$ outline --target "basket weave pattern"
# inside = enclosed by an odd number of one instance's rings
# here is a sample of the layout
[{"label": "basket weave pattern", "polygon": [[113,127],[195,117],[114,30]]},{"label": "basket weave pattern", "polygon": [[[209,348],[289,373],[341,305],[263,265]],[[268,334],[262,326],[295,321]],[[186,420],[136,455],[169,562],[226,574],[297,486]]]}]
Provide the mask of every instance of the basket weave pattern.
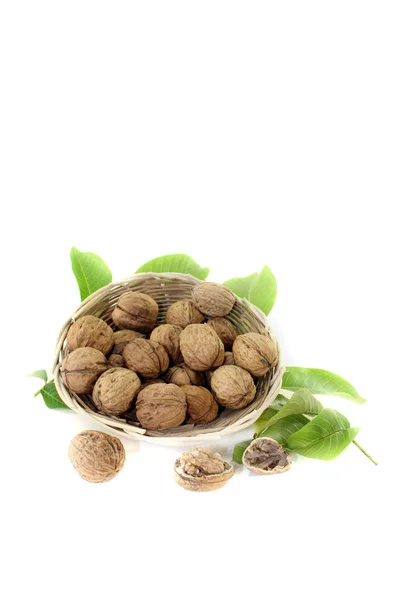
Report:
[{"label": "basket weave pattern", "polygon": [[[115,432],[134,438],[165,444],[179,445],[216,439],[224,435],[236,432],[252,424],[258,417],[273,401],[281,388],[283,368],[279,365],[264,377],[258,379],[256,396],[251,404],[240,410],[225,409],[211,424],[192,425],[186,424],[174,429],[152,431],[143,429],[140,425],[129,422],[123,417],[113,417],[101,414],[96,409],[92,403],[90,395],[78,395],[67,389],[61,378],[60,369],[63,358],[67,355],[66,336],[70,325],[78,318],[85,315],[93,315],[105,320],[112,328],[116,329],[110,316],[116,303],[121,294],[127,291],[142,292],[152,297],[160,305],[157,325],[165,322],[165,315],[168,308],[174,301],[191,299],[191,288],[201,281],[190,275],[171,273],[158,274],[152,273],[140,273],[117,283],[112,283],[89,296],[72,316],[64,325],[58,338],[53,369],[56,388],[60,396],[67,406],[76,412],[82,412]],[[261,311],[244,299],[237,298],[233,309],[227,317],[241,333],[253,332],[262,333],[269,329],[268,321]]]}]

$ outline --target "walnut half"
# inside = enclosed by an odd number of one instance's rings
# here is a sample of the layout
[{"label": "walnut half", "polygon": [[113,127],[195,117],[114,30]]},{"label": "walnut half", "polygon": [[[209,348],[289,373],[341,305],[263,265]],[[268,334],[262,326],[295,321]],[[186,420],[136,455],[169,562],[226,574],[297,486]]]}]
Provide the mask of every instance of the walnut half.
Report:
[{"label": "walnut half", "polygon": [[174,477],[178,484],[185,489],[192,491],[209,491],[218,489],[224,486],[234,473],[233,466],[224,460],[218,453],[213,453],[210,449],[198,447],[183,453],[181,457],[175,461],[174,472]]}]

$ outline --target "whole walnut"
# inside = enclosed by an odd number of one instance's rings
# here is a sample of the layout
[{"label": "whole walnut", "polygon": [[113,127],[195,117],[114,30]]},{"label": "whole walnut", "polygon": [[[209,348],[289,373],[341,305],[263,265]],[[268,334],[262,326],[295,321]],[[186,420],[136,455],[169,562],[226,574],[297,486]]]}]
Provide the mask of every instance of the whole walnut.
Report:
[{"label": "whole walnut", "polygon": [[222,365],[224,358],[224,348],[220,339],[213,329],[205,324],[193,324],[187,326],[180,335],[180,347],[185,363],[191,368],[198,371],[206,371],[212,367],[216,367]]},{"label": "whole walnut", "polygon": [[71,352],[63,359],[60,371],[64,383],[68,389],[78,394],[87,394],[91,393],[97,380],[108,368],[107,360],[103,353],[94,348],[87,347],[85,348],[79,348]]},{"label": "whole walnut", "polygon": [[113,345],[113,331],[109,325],[103,320],[91,315],[86,315],[76,320],[70,327],[66,336],[67,346],[70,352],[78,348],[89,347],[96,348],[104,354],[108,354]]},{"label": "whole walnut", "polygon": [[124,447],[119,439],[99,431],[86,430],[75,436],[70,443],[68,455],[73,466],[82,478],[90,482],[98,483],[107,481],[113,478],[123,467],[125,460],[125,452]]},{"label": "whole walnut", "polygon": [[235,365],[233,354],[232,352],[225,352],[224,355],[224,365]]},{"label": "whole walnut", "polygon": [[264,376],[271,368],[276,366],[278,362],[278,346],[269,333],[263,335],[256,333],[247,333],[237,337],[233,345],[233,352],[235,364],[245,369],[255,376]]},{"label": "whole walnut", "polygon": [[122,355],[118,354],[112,354],[108,356],[108,365],[111,367],[125,367],[125,363],[123,358]]},{"label": "whole walnut", "polygon": [[214,330],[220,338],[223,343],[226,350],[231,350],[234,341],[239,334],[238,330],[236,328],[227,318],[223,317],[216,317],[208,320],[206,324],[214,329]]},{"label": "whole walnut", "polygon": [[219,404],[223,406],[234,410],[243,408],[252,402],[256,394],[256,387],[250,374],[240,367],[233,365],[226,365],[216,369],[211,378],[211,387]]},{"label": "whole walnut", "polygon": [[136,331],[125,329],[114,332],[114,346],[112,350],[112,354],[118,354],[122,355],[122,352],[126,344],[138,338],[145,338],[145,334]]},{"label": "whole walnut", "polygon": [[92,398],[93,403],[100,412],[110,415],[119,415],[129,410],[141,386],[140,378],[131,370],[124,368],[112,368],[101,375],[94,386]]},{"label": "whole walnut", "polygon": [[203,448],[199,447],[183,453],[181,457],[175,461],[174,470],[174,477],[177,483],[186,490],[199,492],[216,490],[224,486],[234,474],[233,466],[224,460],[218,453],[214,453],[207,448]]},{"label": "whole walnut", "polygon": [[145,339],[136,339],[126,345],[123,351],[123,357],[127,368],[133,370],[145,379],[154,379],[167,370],[169,366],[169,358],[167,353],[163,346],[157,342]]},{"label": "whole walnut", "polygon": [[203,282],[193,287],[192,292],[192,299],[196,307],[204,314],[210,317],[222,317],[228,314],[233,308],[235,301],[235,296],[229,288],[216,283]]},{"label": "whole walnut", "polygon": [[115,324],[121,329],[129,329],[145,333],[152,330],[155,326],[158,315],[158,305],[155,300],[146,294],[128,291],[122,294],[119,298],[111,316]]},{"label": "whole walnut", "polygon": [[186,396],[187,408],[187,415],[186,422],[192,424],[204,424],[212,422],[217,417],[219,408],[218,405],[210,391],[204,387],[189,385],[185,385],[181,387]]},{"label": "whole walnut", "polygon": [[158,342],[164,347],[168,354],[170,360],[170,364],[175,364],[182,359],[180,351],[179,340],[179,336],[182,331],[182,328],[178,326],[169,324],[162,324],[155,328],[151,333],[150,340]]},{"label": "whole walnut", "polygon": [[152,430],[173,428],[179,426],[185,421],[187,406],[185,394],[180,387],[173,384],[168,384],[162,383],[148,386],[140,391],[136,403],[136,414],[139,421],[143,428]]},{"label": "whole walnut", "polygon": [[204,316],[191,301],[182,300],[171,304],[166,313],[166,323],[184,328],[191,324],[199,324],[204,322],[205,318]]},{"label": "whole walnut", "polygon": [[171,367],[166,373],[164,378],[167,383],[173,383],[179,386],[188,385],[204,386],[205,382],[204,374],[193,370],[184,363]]}]

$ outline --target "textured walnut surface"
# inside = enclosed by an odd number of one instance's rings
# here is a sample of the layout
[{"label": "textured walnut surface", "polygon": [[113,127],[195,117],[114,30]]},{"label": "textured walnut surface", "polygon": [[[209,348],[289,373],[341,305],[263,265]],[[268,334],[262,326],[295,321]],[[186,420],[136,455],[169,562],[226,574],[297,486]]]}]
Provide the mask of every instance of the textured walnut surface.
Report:
[{"label": "textured walnut surface", "polygon": [[183,453],[181,457],[175,462],[174,476],[177,483],[186,489],[192,491],[210,491],[220,488],[225,485],[234,473],[233,467],[222,458],[218,453],[214,453],[207,448],[203,448],[199,447]]},{"label": "textured walnut surface", "polygon": [[264,376],[271,368],[276,366],[278,362],[278,349],[275,341],[268,332],[264,335],[252,332],[247,334],[239,335],[235,340],[233,346],[233,352],[235,364],[245,369],[255,376]]},{"label": "textured walnut surface", "polygon": [[186,327],[180,335],[180,347],[185,363],[194,370],[201,371],[206,371],[212,367],[216,367],[222,365],[224,358],[224,348],[220,339],[213,329],[205,324],[194,324]]},{"label": "textured walnut surface", "polygon": [[88,315],[76,320],[69,329],[66,339],[69,352],[79,348],[88,347],[92,347],[97,349],[105,355],[109,353],[113,345],[113,341],[114,335],[113,331],[106,322],[94,316]]},{"label": "textured walnut surface", "polygon": [[137,339],[128,343],[123,350],[123,356],[126,366],[137,373],[145,379],[152,379],[156,378],[167,370],[169,366],[169,358],[167,353],[162,345],[155,341],[143,339]]},{"label": "textured walnut surface", "polygon": [[289,469],[292,461],[290,456],[279,443],[271,438],[263,437],[253,441],[246,449],[243,455],[243,464],[250,470],[259,474],[274,474],[281,473]]},{"label": "textured walnut surface", "polygon": [[114,341],[114,346],[112,350],[112,354],[122,354],[122,352],[127,343],[131,342],[138,338],[145,338],[145,334],[136,331],[124,329],[125,330],[120,330],[113,333]]},{"label": "textured walnut surface", "polygon": [[222,317],[227,315],[233,308],[235,301],[235,296],[229,288],[216,283],[204,282],[193,287],[192,292],[192,299],[196,307],[204,314],[211,317]]},{"label": "textured walnut surface", "polygon": [[211,387],[219,404],[228,408],[235,409],[239,409],[248,405],[254,398],[256,394],[256,388],[253,380],[250,374],[240,367],[233,365],[222,366],[215,370],[211,377]]},{"label": "textured walnut surface", "polygon": [[224,345],[225,350],[231,350],[234,341],[239,333],[235,326],[225,317],[217,317],[208,320],[206,324],[214,329]]},{"label": "textured walnut surface", "polygon": [[67,388],[78,394],[86,394],[91,393],[96,382],[100,375],[108,369],[108,364],[105,356],[99,350],[89,347],[84,348],[79,348],[73,351],[64,358],[60,369],[63,380]]},{"label": "textured walnut surface", "polygon": [[155,328],[151,333],[150,340],[158,342],[164,347],[168,354],[170,360],[170,364],[173,365],[182,360],[180,349],[179,338],[182,328],[178,326],[169,324],[162,324]]},{"label": "textured walnut surface", "polygon": [[192,301],[183,300],[173,303],[168,309],[166,315],[166,323],[184,328],[191,324],[199,324],[204,322],[205,318],[203,314],[198,310]]},{"label": "textured walnut surface", "polygon": [[129,291],[122,294],[119,298],[111,316],[115,324],[121,329],[130,329],[144,333],[150,331],[154,328],[158,315],[158,306],[154,299],[147,295],[139,292],[133,292]]},{"label": "textured walnut surface", "polygon": [[235,365],[233,354],[234,353],[227,351],[229,352],[225,352],[224,357],[224,365]]},{"label": "textured walnut surface", "polygon": [[74,437],[70,444],[68,455],[72,464],[82,478],[90,482],[98,483],[107,481],[113,478],[123,467],[125,460],[125,451],[121,441],[117,438],[109,435],[100,431],[86,430]]},{"label": "textured walnut surface", "polygon": [[187,423],[198,424],[211,422],[218,416],[218,405],[210,391],[201,386],[187,385],[183,385],[181,388],[184,392],[186,396],[187,408]]},{"label": "textured walnut surface", "polygon": [[172,384],[161,383],[148,386],[139,392],[136,403],[136,414],[139,421],[143,428],[152,430],[173,428],[179,426],[185,421],[187,406],[185,394],[179,386]]},{"label": "textured walnut surface", "polygon": [[121,354],[112,354],[108,356],[108,363],[110,367],[125,367],[125,363],[123,358]]},{"label": "textured walnut surface", "polygon": [[181,364],[175,366],[170,368],[166,373],[164,378],[166,382],[175,384],[180,386],[185,385],[190,385],[203,386],[205,383],[204,373],[196,371],[192,369],[182,362]]},{"label": "textured walnut surface", "polygon": [[94,404],[99,411],[109,415],[119,415],[129,410],[141,386],[140,380],[136,373],[128,369],[122,368],[111,368],[100,376],[95,385],[93,391],[92,399]]}]

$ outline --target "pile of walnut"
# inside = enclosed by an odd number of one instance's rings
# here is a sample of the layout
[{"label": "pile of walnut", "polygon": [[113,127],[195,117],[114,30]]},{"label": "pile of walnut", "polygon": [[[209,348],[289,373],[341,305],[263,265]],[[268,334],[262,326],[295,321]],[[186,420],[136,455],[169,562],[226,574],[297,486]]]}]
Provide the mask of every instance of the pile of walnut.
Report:
[{"label": "pile of walnut", "polygon": [[156,326],[159,308],[155,300],[146,294],[128,291],[120,296],[112,313],[112,320],[118,330],[114,331],[105,321],[93,316],[83,316],[71,325],[67,335],[67,355],[62,362],[61,371],[63,380],[68,389],[77,394],[91,394],[93,405],[104,415],[120,416],[149,430],[160,430],[178,427],[184,423],[197,424],[212,423],[223,408],[242,409],[252,402],[256,394],[255,378],[265,376],[278,362],[277,344],[269,334],[247,333],[241,335],[227,317],[234,305],[235,297],[229,289],[218,284],[205,282],[195,286],[192,291],[192,300],[174,302],[167,310],[166,323]]}]

